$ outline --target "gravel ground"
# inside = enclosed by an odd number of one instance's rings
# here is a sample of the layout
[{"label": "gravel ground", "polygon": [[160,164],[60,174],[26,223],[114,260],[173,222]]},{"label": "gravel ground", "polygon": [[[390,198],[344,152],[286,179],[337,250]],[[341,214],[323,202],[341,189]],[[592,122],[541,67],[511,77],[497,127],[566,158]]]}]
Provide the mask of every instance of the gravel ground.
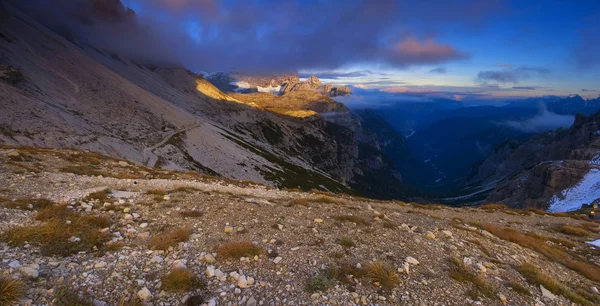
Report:
[{"label": "gravel ground", "polygon": [[[58,305],[64,303],[56,292],[68,290],[96,305],[131,305],[135,302],[150,305],[502,305],[571,305],[564,296],[544,293],[538,284],[527,281],[515,268],[524,263],[533,264],[574,291],[581,290],[600,299],[594,289],[600,285],[533,250],[498,238],[490,233],[471,226],[475,222],[513,228],[521,232],[532,232],[572,241],[574,245],[567,252],[597,266],[600,262],[600,252],[584,241],[598,239],[600,234],[590,231],[588,236],[575,238],[554,232],[550,228],[566,224],[579,225],[585,221],[545,214],[526,213],[510,214],[500,210],[487,211],[479,208],[456,208],[378,201],[347,196],[276,190],[264,186],[191,176],[181,173],[169,172],[170,178],[148,178],[161,176],[149,169],[109,159],[100,161],[97,169],[118,171],[112,175],[94,176],[78,175],[59,170],[68,166],[89,164],[89,160],[68,158],[77,151],[51,151],[4,149],[0,151],[0,194],[5,204],[14,200],[44,198],[69,205],[65,208],[78,216],[91,215],[108,217],[110,226],[98,230],[110,235],[106,245],[120,244],[120,248],[94,248],[66,256],[47,255],[37,243],[18,245],[0,238],[0,275],[23,281],[27,290],[21,305]],[[44,224],[35,218],[38,208],[26,209],[0,208],[0,231]],[[335,268],[352,267],[357,274],[374,262],[384,263],[398,280],[390,289],[373,277],[345,274],[336,279],[326,272]],[[187,290],[165,290],[164,277],[178,267],[188,269],[205,285]],[[260,255],[226,259],[218,253],[219,247],[229,242],[249,242],[263,250]],[[154,250],[148,243],[153,237],[178,228],[189,228],[191,236],[165,250]],[[481,279],[491,290],[487,293],[468,281],[462,282],[450,277],[453,259],[457,259],[469,274]],[[87,195],[104,190],[110,190],[108,197],[99,200]],[[520,293],[509,286],[510,281],[523,286],[531,295]],[[306,286],[316,276],[323,276],[324,286]],[[123,175],[119,169],[127,169],[133,178],[115,178]]]}]

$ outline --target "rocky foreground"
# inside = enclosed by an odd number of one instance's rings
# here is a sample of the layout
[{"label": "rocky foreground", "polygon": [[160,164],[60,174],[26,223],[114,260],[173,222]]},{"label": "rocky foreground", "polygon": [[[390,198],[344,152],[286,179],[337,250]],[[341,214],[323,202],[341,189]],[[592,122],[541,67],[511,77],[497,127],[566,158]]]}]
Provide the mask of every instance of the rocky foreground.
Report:
[{"label": "rocky foreground", "polygon": [[0,305],[391,305],[600,305],[600,251],[586,242],[600,238],[600,225],[575,214],[549,214],[535,210],[510,210],[500,205],[456,208],[391,201],[376,201],[352,196],[275,189],[252,183],[201,176],[195,173],[169,171],[136,166],[128,162],[87,152],[0,146]]}]

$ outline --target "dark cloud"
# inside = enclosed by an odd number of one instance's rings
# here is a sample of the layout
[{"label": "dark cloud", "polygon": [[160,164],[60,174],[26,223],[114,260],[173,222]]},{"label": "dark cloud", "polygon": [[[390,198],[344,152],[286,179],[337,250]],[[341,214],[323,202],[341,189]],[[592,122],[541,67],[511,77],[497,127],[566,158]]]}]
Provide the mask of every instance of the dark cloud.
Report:
[{"label": "dark cloud", "polygon": [[517,84],[520,80],[528,78],[535,76],[544,75],[550,73],[548,69],[541,67],[522,66],[517,68],[506,68],[502,70],[498,70],[480,71],[477,76],[476,79],[478,82],[486,84],[492,82],[499,84]]},{"label": "dark cloud", "polygon": [[511,88],[519,90],[534,90],[538,88],[534,86],[514,86]]},{"label": "dark cloud", "polygon": [[[75,14],[63,14],[74,6],[85,7],[88,12],[96,10],[95,5],[121,8],[120,0],[9,0],[25,10],[43,12],[37,17],[68,25],[70,29],[99,47],[106,48],[134,57],[155,58],[184,64],[188,68],[201,71],[232,70],[257,73],[297,71],[302,69],[329,71],[353,64],[374,64],[379,66],[400,68],[412,65],[435,64],[467,58],[461,47],[437,41],[435,33],[449,25],[476,27],[501,11],[505,5],[500,0],[462,1],[397,1],[393,0],[281,1],[254,0],[240,1],[196,0],[122,0],[139,12],[134,23],[105,21],[88,23]],[[134,15],[124,7],[125,14]]]},{"label": "dark cloud", "polygon": [[447,69],[443,67],[437,67],[439,68],[432,69],[428,72],[430,73],[435,74],[445,74],[447,71]]},{"label": "dark cloud", "polygon": [[586,89],[581,89],[582,92],[596,92],[596,90]]}]

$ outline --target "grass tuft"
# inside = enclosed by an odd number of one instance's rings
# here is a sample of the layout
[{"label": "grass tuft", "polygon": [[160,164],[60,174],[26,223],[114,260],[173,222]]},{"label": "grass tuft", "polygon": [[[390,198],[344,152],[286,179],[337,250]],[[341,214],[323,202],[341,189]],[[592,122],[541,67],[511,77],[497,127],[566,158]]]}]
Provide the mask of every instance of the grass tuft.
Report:
[{"label": "grass tuft", "polygon": [[176,268],[162,278],[162,289],[169,291],[188,291],[200,288],[206,287],[206,283],[204,282],[190,271],[189,269],[183,268]]},{"label": "grass tuft", "polygon": [[371,223],[367,220],[361,217],[352,215],[336,215],[338,216],[334,216],[334,218],[336,221],[343,222],[351,222],[355,223],[359,225],[371,225]]},{"label": "grass tuft", "polygon": [[241,257],[248,257],[262,254],[263,250],[261,247],[257,246],[250,242],[238,241],[240,242],[231,242],[220,245],[217,249],[218,257],[228,259],[238,259]]},{"label": "grass tuft", "polygon": [[196,218],[204,216],[204,212],[199,210],[194,209],[190,209],[188,210],[184,210],[180,212],[180,215],[184,217]]},{"label": "grass tuft", "polygon": [[504,228],[488,224],[473,223],[473,225],[485,230],[491,233],[501,239],[509,241],[520,245],[520,246],[532,249],[542,254],[549,259],[563,265],[593,281],[600,281],[600,267],[579,259],[578,257],[572,258],[566,252],[559,248],[554,246],[548,245],[545,240],[541,240],[535,237],[519,233],[516,229]]},{"label": "grass tuft", "polygon": [[296,206],[301,206],[308,207],[309,205],[309,201],[307,199],[303,198],[296,198],[290,201],[289,200],[289,204]]},{"label": "grass tuft", "polygon": [[510,282],[505,283],[505,286],[512,289],[514,291],[523,295],[530,296],[532,295],[530,291],[524,286],[519,283],[514,281],[510,281]]},{"label": "grass tuft", "polygon": [[6,208],[12,209],[33,210],[38,210],[46,208],[53,205],[55,203],[50,200],[42,198],[38,199],[30,199],[27,198],[23,199],[19,199],[12,201],[8,201],[8,199],[0,199],[0,203]]},{"label": "grass tuft", "polygon": [[339,244],[344,247],[349,248],[356,247],[356,245],[354,241],[351,238],[347,237],[343,237],[339,239]]},{"label": "grass tuft", "polygon": [[562,226],[557,226],[553,228],[554,231],[568,235],[573,236],[583,237],[588,235],[590,233],[584,228],[575,226],[567,225],[560,225]]},{"label": "grass tuft", "polygon": [[310,199],[311,202],[321,203],[334,204],[345,204],[346,201],[342,199],[335,198],[322,195],[324,196],[320,196],[316,197]]},{"label": "grass tuft", "polygon": [[151,189],[146,192],[146,194],[158,196],[162,196],[166,195],[166,192],[164,190],[156,189]]},{"label": "grass tuft", "polygon": [[532,264],[525,263],[521,265],[516,268],[518,272],[522,274],[529,282],[536,284],[542,285],[548,290],[555,294],[561,295],[567,298],[573,302],[578,303],[584,305],[592,305],[592,303],[580,295],[574,292],[564,285],[550,276],[546,274]]},{"label": "grass tuft", "polygon": [[190,235],[192,234],[192,230],[189,228],[179,228],[168,232],[153,236],[150,240],[149,245],[150,249],[161,250],[166,250],[180,242],[184,242],[188,240]]},{"label": "grass tuft", "polygon": [[398,285],[399,281],[399,277],[391,265],[387,264],[383,262],[370,262],[365,265],[364,270],[364,276],[378,283],[385,290],[389,291]]},{"label": "grass tuft", "polygon": [[325,291],[332,286],[334,282],[326,275],[321,273],[315,275],[308,279],[307,283],[305,287],[307,292],[311,293],[318,292],[323,292]]},{"label": "grass tuft", "polygon": [[487,298],[495,298],[496,293],[494,287],[489,284],[482,276],[473,274],[459,259],[455,258],[450,261],[450,267],[449,276],[453,279],[465,283],[471,283],[476,291],[471,295],[476,295],[476,293],[480,293],[484,294]]},{"label": "grass tuft", "polygon": [[79,294],[68,288],[63,286],[57,289],[54,295],[54,305],[61,306],[94,306],[93,301],[89,298],[80,296]]},{"label": "grass tuft", "polygon": [[24,297],[25,293],[25,287],[21,281],[11,279],[7,277],[2,277],[0,280],[0,305],[15,305]]}]

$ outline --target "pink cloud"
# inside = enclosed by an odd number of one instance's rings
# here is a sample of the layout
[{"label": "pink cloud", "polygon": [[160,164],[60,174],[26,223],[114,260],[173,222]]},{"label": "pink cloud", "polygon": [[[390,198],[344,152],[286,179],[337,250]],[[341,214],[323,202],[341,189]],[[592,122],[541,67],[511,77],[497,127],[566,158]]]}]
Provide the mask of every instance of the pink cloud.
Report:
[{"label": "pink cloud", "polygon": [[459,59],[467,57],[466,55],[453,47],[449,45],[437,43],[431,37],[423,41],[419,41],[411,37],[409,37],[397,43],[394,47],[393,54],[397,61],[402,62],[413,62],[430,63],[441,62],[454,59]]}]

